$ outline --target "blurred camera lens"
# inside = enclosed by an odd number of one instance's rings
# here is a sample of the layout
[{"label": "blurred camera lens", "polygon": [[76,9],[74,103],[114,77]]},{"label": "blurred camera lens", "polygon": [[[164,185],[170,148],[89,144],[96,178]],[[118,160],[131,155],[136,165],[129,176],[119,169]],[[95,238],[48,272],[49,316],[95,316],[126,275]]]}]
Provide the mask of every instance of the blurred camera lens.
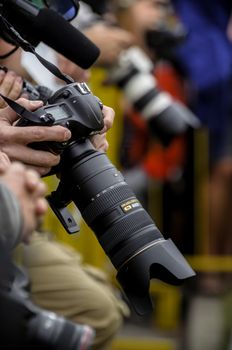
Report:
[{"label": "blurred camera lens", "polygon": [[47,311],[43,310],[39,313],[30,321],[28,329],[28,337],[30,345],[33,350],[39,350],[44,349],[51,350],[55,349],[78,350],[85,350],[90,349],[93,340],[94,334],[93,330],[89,326],[85,325],[81,325],[75,324],[63,318],[58,316],[54,313]]},{"label": "blurred camera lens", "polygon": [[0,329],[1,349],[6,350],[24,349],[25,350],[88,350],[91,348],[94,337],[94,332],[89,326],[76,324],[69,321],[64,318],[59,316],[52,312],[47,311],[36,306],[30,301],[23,290],[19,290],[11,292],[6,292],[0,289]]}]

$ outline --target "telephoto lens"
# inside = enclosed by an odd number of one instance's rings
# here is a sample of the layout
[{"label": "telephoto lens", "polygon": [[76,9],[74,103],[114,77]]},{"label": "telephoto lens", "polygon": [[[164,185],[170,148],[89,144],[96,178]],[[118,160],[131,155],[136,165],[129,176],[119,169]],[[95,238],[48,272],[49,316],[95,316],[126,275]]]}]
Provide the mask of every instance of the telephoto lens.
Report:
[{"label": "telephoto lens", "polygon": [[6,250],[0,242],[0,327],[0,346],[1,350],[16,350],[14,349],[24,350],[91,350],[95,333],[91,327],[84,325],[74,323],[50,311],[41,308],[32,303],[29,296],[30,284],[28,277],[23,270],[14,264],[11,260],[10,251]]},{"label": "telephoto lens", "polygon": [[[105,153],[95,150],[88,138],[82,142],[73,142],[62,152],[60,168],[60,182],[58,188],[47,197],[51,207],[62,222],[65,216],[64,211],[68,202],[73,201],[80,211],[85,221],[93,231],[102,247],[118,272],[117,278],[129,300],[137,313],[142,315],[152,310],[152,304],[149,294],[150,278],[157,278],[165,282],[178,285],[185,279],[195,275],[192,269],[171,240],[165,240],[163,236],[148,213],[144,209],[120,173],[109,160]],[[72,225],[72,219],[66,216],[66,222]]]},{"label": "telephoto lens", "polygon": [[128,101],[140,114],[142,119],[146,121],[151,132],[153,134],[159,138],[163,144],[168,145],[175,136],[185,133],[189,129],[195,129],[200,127],[200,121],[188,108],[181,103],[174,100],[170,94],[160,89],[153,73],[154,69],[154,65],[147,55],[138,47],[131,47],[121,54],[117,64],[111,69],[108,78],[109,83],[116,84],[121,88]]}]

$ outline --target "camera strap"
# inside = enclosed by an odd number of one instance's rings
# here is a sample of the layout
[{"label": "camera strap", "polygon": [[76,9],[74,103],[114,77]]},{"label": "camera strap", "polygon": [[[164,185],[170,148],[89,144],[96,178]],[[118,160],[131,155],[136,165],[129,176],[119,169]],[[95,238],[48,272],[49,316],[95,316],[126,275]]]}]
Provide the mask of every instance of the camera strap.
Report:
[{"label": "camera strap", "polygon": [[34,113],[28,110],[18,103],[11,99],[7,97],[0,93],[0,97],[2,97],[5,102],[21,117],[25,118],[30,121],[34,124],[40,124],[42,123],[38,123],[38,117],[34,115]]},{"label": "camera strap", "polygon": [[18,50],[18,46],[15,46],[14,48],[7,53],[3,55],[0,56],[0,59],[5,59],[12,55],[12,54]]},{"label": "camera strap", "polygon": [[8,33],[17,44],[19,46],[26,52],[29,52],[36,56],[40,63],[54,75],[68,84],[70,83],[74,83],[74,81],[71,77],[66,74],[62,73],[57,66],[56,66],[52,63],[48,61],[37,53],[34,47],[20,35],[18,31],[1,15],[0,16],[1,24]]}]

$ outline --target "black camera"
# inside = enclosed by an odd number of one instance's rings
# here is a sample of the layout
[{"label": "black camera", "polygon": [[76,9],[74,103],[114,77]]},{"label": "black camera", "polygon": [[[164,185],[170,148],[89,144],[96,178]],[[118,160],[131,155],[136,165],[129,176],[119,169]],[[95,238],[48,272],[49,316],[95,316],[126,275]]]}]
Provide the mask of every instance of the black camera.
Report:
[{"label": "black camera", "polygon": [[[20,97],[22,95],[26,95],[26,97],[30,100],[42,100],[46,104],[49,98],[52,94],[53,93],[52,90],[51,90],[45,86],[38,85],[34,85],[25,79],[23,79],[22,89],[20,93]],[[6,73],[8,72],[8,68],[6,66],[0,65],[0,70],[2,70]]]},{"label": "black camera", "polygon": [[73,83],[61,88],[48,100],[48,104],[34,112],[30,112],[20,107],[16,112],[21,115],[18,125],[22,126],[37,125],[62,125],[70,129],[73,137],[67,143],[59,144],[52,142],[40,143],[31,145],[54,152],[61,152],[61,162],[54,172],[59,173],[60,182],[57,189],[47,197],[51,207],[68,232],[72,233],[78,231],[78,226],[66,207],[72,200],[77,206],[86,222],[94,232],[99,242],[115,267],[118,271],[117,278],[137,313],[142,314],[151,310],[152,305],[149,296],[149,283],[151,278],[158,278],[168,283],[175,284],[180,284],[182,280],[194,276],[194,272],[171,240],[165,240],[150,216],[144,209],[125,181],[122,175],[109,160],[104,152],[96,150],[89,140],[89,136],[100,131],[103,127],[102,104],[91,92],[85,83]]},{"label": "black camera", "polygon": [[25,79],[24,78],[22,88],[21,95],[24,95],[25,94],[28,99],[31,100],[42,100],[46,104],[49,98],[52,94],[53,93],[52,90],[51,90],[45,86],[39,85],[34,85]]},{"label": "black camera", "polygon": [[146,31],[145,35],[145,39],[147,44],[150,49],[154,51],[155,55],[160,59],[166,59],[171,61],[175,59],[175,54],[176,50],[180,45],[184,43],[187,38],[188,33],[182,24],[178,22],[172,28],[167,25],[163,25],[157,26],[152,29]]},{"label": "black camera", "polygon": [[94,332],[88,325],[79,325],[69,321],[62,317],[54,313],[40,308],[36,306],[30,301],[27,290],[28,288],[28,280],[22,271],[10,262],[10,267],[5,260],[3,265],[5,269],[9,269],[14,278],[10,284],[0,276],[0,330],[0,342],[2,350],[13,350],[17,349],[32,350],[60,350],[64,349],[71,350],[86,350],[92,347]]},{"label": "black camera", "polygon": [[72,133],[72,138],[67,143],[47,142],[40,143],[36,145],[34,144],[31,146],[42,148],[50,151],[53,153],[59,153],[65,149],[74,142],[78,142],[82,144],[89,136],[99,132],[104,126],[103,115],[101,110],[102,108],[102,103],[98,98],[91,94],[91,92],[86,83],[74,83],[63,87],[50,97],[47,99],[48,104],[34,112],[26,112],[30,113],[30,117],[22,117],[17,124],[17,126],[41,125],[45,126],[56,125],[61,125],[70,129]]}]

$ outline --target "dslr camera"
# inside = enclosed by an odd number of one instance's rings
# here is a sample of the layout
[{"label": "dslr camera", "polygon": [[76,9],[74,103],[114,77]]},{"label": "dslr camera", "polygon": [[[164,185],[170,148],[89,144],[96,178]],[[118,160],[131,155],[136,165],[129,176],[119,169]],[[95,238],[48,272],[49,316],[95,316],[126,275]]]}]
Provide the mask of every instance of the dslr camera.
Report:
[{"label": "dslr camera", "polygon": [[47,104],[33,112],[28,111],[20,106],[14,109],[21,117],[17,125],[23,127],[34,125],[48,126],[55,125],[61,125],[70,129],[72,133],[72,139],[65,143],[47,142],[34,144],[30,146],[61,154],[61,160],[59,165],[52,169],[52,173],[59,174],[60,181],[56,190],[47,197],[51,207],[67,231],[73,233],[79,230],[74,219],[67,209],[69,203],[73,201],[88,225],[93,231],[102,247],[117,271],[117,278],[130,302],[138,314],[144,314],[152,309],[152,303],[149,294],[149,284],[151,278],[158,278],[165,282],[177,285],[187,278],[196,275],[192,269],[174,244],[171,239],[166,240],[125,181],[123,176],[110,161],[104,152],[96,150],[90,141],[89,136],[98,133],[104,126],[101,101],[93,95],[85,83],[71,83],[61,88],[50,97]]}]

